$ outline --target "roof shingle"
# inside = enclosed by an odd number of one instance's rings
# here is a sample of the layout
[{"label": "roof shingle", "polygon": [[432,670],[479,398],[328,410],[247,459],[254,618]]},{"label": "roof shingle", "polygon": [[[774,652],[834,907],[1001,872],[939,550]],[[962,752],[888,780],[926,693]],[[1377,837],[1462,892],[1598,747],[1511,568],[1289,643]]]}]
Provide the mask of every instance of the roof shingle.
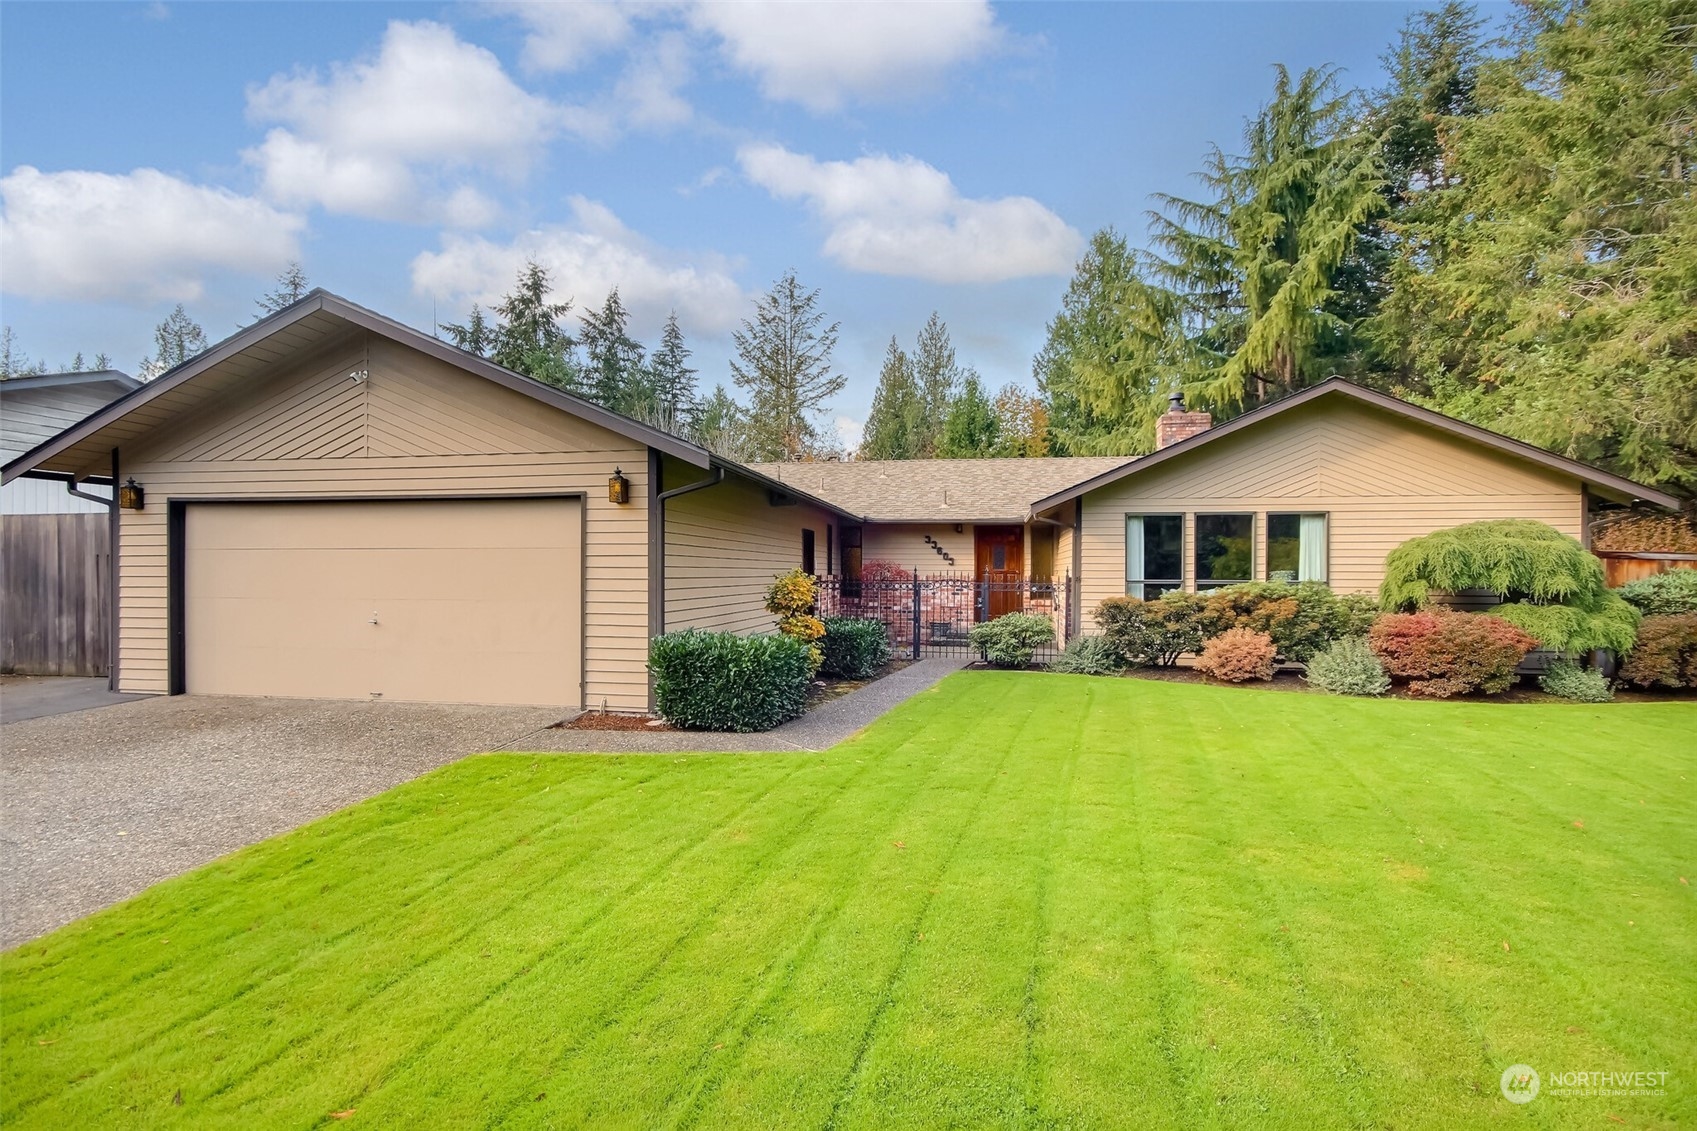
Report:
[{"label": "roof shingle", "polygon": [[1024,522],[1032,502],[1134,461],[1132,456],[893,460],[862,460],[842,462],[781,462],[749,464],[755,470],[873,521]]}]

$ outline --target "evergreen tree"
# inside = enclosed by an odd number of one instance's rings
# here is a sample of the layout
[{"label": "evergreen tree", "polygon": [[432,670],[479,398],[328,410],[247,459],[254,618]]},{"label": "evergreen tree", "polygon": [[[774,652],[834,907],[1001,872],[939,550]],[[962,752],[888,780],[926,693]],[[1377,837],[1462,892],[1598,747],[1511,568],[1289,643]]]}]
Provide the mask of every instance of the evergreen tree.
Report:
[{"label": "evergreen tree", "polygon": [[692,352],[686,346],[674,311],[669,314],[662,335],[660,348],[651,355],[648,368],[648,382],[654,401],[654,424],[670,432],[685,434],[689,432],[699,409],[695,377],[697,371],[686,364]]},{"label": "evergreen tree", "polygon": [[15,332],[9,324],[0,329],[0,380],[37,375],[47,372],[47,367],[44,363],[31,361],[28,356],[17,344]]},{"label": "evergreen tree", "polygon": [[112,369],[112,362],[110,356],[103,352],[97,354],[94,361],[93,368],[97,371],[104,371]]},{"label": "evergreen tree", "polygon": [[183,304],[177,304],[171,314],[155,328],[156,351],[153,356],[143,360],[140,366],[141,379],[145,381],[153,379],[208,349],[208,342],[201,327],[188,316]]},{"label": "evergreen tree", "polygon": [[714,453],[730,459],[747,461],[758,458],[750,454],[748,438],[749,428],[748,413],[727,391],[721,383],[700,405],[693,429],[693,437],[696,442]]},{"label": "evergreen tree", "polygon": [[818,290],[804,291],[793,270],[786,271],[767,294],[757,300],[755,313],[733,336],[737,354],[730,364],[735,384],[749,391],[751,400],[748,428],[748,450],[755,460],[799,459],[818,439],[813,417],[823,411],[829,398],[841,391],[847,378],[831,369],[831,353],[837,339],[838,323],[824,324],[824,315],[818,308]]},{"label": "evergreen tree", "polygon": [[934,310],[918,336],[912,360],[913,379],[918,399],[918,421],[913,433],[915,455],[922,458],[937,455],[942,443],[943,424],[962,384],[962,375],[947,327]]},{"label": "evergreen tree", "polygon": [[629,415],[642,416],[653,413],[655,399],[649,386],[643,347],[627,334],[629,315],[615,286],[609,293],[600,311],[585,311],[581,318],[580,344],[584,351],[585,365],[579,376],[584,394],[606,408]]},{"label": "evergreen tree", "polygon": [[298,261],[291,261],[277,277],[275,287],[257,300],[258,314],[261,318],[289,306],[307,294],[310,288],[310,284],[302,266]]},{"label": "evergreen tree", "polygon": [[535,261],[527,261],[520,270],[513,290],[507,293],[495,307],[497,322],[492,338],[490,357],[496,363],[560,388],[575,391],[580,389],[574,339],[560,325],[572,308],[570,301],[549,302],[550,280],[548,271]]},{"label": "evergreen tree", "polygon": [[884,460],[917,458],[919,453],[919,434],[923,414],[912,362],[892,336],[883,364],[858,453],[861,459]]},{"label": "evergreen tree", "polygon": [[489,324],[479,306],[474,303],[467,321],[463,324],[445,323],[440,328],[458,348],[487,358],[494,349],[496,328]]},{"label": "evergreen tree", "polygon": [[999,436],[998,423],[994,407],[984,391],[978,375],[968,369],[962,379],[960,391],[951,404],[943,427],[941,443],[937,455],[943,458],[984,458],[996,454]]},{"label": "evergreen tree", "polygon": [[70,372],[84,372],[87,367],[82,353],[79,350],[74,356],[66,371]]},{"label": "evergreen tree", "polygon": [[1043,401],[1015,383],[1009,383],[998,392],[994,400],[993,409],[997,424],[996,455],[1017,458],[1044,457],[1050,455],[1048,414]]}]

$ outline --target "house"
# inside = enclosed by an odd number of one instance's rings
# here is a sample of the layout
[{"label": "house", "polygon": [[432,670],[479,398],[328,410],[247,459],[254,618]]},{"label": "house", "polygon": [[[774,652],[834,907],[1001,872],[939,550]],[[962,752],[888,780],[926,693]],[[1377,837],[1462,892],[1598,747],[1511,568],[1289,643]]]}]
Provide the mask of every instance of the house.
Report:
[{"label": "house", "polygon": [[[116,369],[23,376],[0,381],[0,463],[10,461],[141,384]],[[61,485],[26,479],[0,488],[0,515],[104,513],[105,505],[69,494]]]},{"label": "house", "polygon": [[853,588],[872,559],[953,578],[911,609],[916,626],[938,599],[969,620],[1040,604],[1066,633],[1091,629],[1086,611],[1103,597],[1274,576],[1310,577],[1347,590],[1376,587],[1385,552],[1403,539],[1477,517],[1531,517],[1583,538],[1593,500],[1678,505],[1672,496],[1337,380],[1217,426],[1180,406],[1161,420],[1162,449],[1142,458],[743,465],[484,360],[324,291],[316,291],[6,463],[2,477],[119,484],[114,685],[124,690],[648,709],[647,639],[658,632],[692,627],[747,632],[770,630],[763,594],[773,574],[798,566]]}]

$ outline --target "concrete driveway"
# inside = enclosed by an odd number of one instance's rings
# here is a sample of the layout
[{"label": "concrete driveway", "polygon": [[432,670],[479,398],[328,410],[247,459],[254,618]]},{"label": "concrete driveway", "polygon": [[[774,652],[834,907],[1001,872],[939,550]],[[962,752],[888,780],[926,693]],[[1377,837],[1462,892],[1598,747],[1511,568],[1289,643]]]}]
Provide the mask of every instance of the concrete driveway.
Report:
[{"label": "concrete driveway", "polygon": [[560,709],[420,705],[210,697],[160,697],[9,723],[0,730],[0,947],[9,948],[229,852],[381,792],[459,757],[509,745],[564,717]]}]

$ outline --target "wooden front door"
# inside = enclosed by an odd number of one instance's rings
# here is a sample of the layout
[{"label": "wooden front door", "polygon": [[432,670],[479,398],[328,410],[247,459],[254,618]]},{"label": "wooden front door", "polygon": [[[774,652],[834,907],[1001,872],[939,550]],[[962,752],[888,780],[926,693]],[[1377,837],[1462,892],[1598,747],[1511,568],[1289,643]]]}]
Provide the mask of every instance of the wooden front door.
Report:
[{"label": "wooden front door", "polygon": [[1022,592],[1018,584],[1023,578],[1023,554],[1024,532],[1021,526],[976,526],[975,531],[975,562],[974,577],[979,584],[980,598],[976,603],[979,620],[992,619],[1005,613],[1021,611],[1023,607]]}]

